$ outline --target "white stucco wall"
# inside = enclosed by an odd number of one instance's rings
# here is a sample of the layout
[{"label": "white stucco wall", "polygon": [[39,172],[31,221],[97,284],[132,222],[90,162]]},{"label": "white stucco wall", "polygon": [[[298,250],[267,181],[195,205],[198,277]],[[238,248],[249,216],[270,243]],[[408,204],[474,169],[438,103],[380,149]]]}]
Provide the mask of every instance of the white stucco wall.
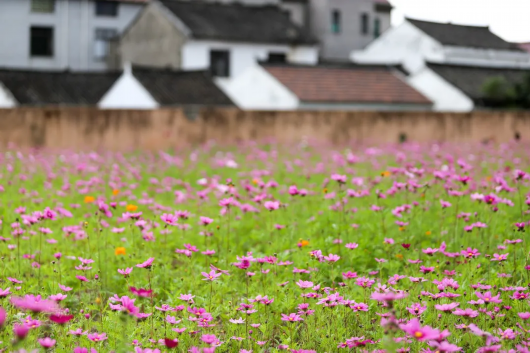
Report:
[{"label": "white stucco wall", "polygon": [[353,61],[360,63],[368,63],[397,64],[406,62],[415,63],[421,62],[425,59],[430,61],[439,62],[443,62],[445,58],[445,53],[441,44],[425,34],[410,23],[406,21],[400,25],[390,29],[385,32],[377,39],[371,43],[363,51],[353,51],[349,58]]},{"label": "white stucco wall", "polygon": [[103,96],[97,107],[104,109],[154,109],[159,107],[158,103],[151,95],[132,74],[129,67],[126,67],[123,74],[119,78],[104,96]]},{"label": "white stucco wall", "polygon": [[267,60],[269,52],[280,53],[285,53],[287,57],[291,62],[296,63],[313,64],[318,61],[318,49],[315,47],[307,47],[301,46],[295,47],[291,47],[287,45],[276,45],[245,43],[239,43],[215,41],[203,41],[193,40],[186,43],[182,49],[182,70],[203,70],[209,68],[210,50],[228,50],[230,53],[230,77],[236,77],[248,68],[254,66],[258,60]]},{"label": "white stucco wall", "polygon": [[9,90],[0,82],[0,108],[12,108],[17,106],[17,102],[14,98]]},{"label": "white stucco wall", "polygon": [[427,67],[424,67],[415,74],[410,76],[407,80],[410,85],[432,101],[434,103],[433,110],[437,111],[460,112],[467,112],[473,110],[474,106],[473,101],[457,88],[452,85]]},{"label": "white stucco wall", "polygon": [[289,90],[271,75],[260,65],[255,64],[247,68],[241,74],[234,78],[229,80],[223,79],[216,79],[218,85],[232,100],[239,108],[249,110],[293,110],[298,108],[299,104],[298,98]]}]

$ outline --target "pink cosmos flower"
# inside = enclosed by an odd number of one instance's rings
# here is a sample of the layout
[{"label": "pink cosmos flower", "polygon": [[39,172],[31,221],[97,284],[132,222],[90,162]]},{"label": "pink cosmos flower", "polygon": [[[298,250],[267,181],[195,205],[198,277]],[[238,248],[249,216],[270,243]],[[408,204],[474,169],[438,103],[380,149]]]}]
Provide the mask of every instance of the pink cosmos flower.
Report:
[{"label": "pink cosmos flower", "polygon": [[30,329],[27,325],[15,323],[13,326],[13,331],[18,340],[23,340],[27,335]]},{"label": "pink cosmos flower", "polygon": [[424,326],[422,327],[418,319],[414,318],[409,321],[408,323],[400,325],[400,328],[409,335],[415,339],[419,341],[425,341],[435,339],[440,335],[439,331],[429,326]]},{"label": "pink cosmos flower", "polygon": [[330,253],[328,256],[324,256],[324,259],[329,262],[335,262],[339,260],[340,258],[340,256],[336,255]]},{"label": "pink cosmos flower", "polygon": [[125,276],[123,277],[128,277],[132,271],[134,269],[132,268],[127,268],[123,269],[118,269],[117,272],[123,275]]},{"label": "pink cosmos flower", "polygon": [[59,284],[58,283],[59,288],[64,291],[67,292],[72,290],[74,288],[69,287]]},{"label": "pink cosmos flower", "polygon": [[137,264],[136,267],[141,268],[145,268],[150,269],[155,259],[152,257],[150,258],[144,262],[140,264]]},{"label": "pink cosmos flower", "polygon": [[459,316],[470,317],[472,318],[478,316],[479,313],[469,308],[468,308],[464,310],[462,309],[457,309],[452,312],[455,315]]},{"label": "pink cosmos flower", "polygon": [[89,282],[89,281],[85,276],[77,275],[75,277],[82,282]]},{"label": "pink cosmos flower", "polygon": [[431,256],[440,250],[438,249],[426,248],[428,249],[422,249],[422,252],[426,254]]},{"label": "pink cosmos flower", "polygon": [[435,307],[436,309],[444,312],[448,312],[453,310],[455,308],[461,304],[457,302],[453,302],[455,303],[443,304],[439,305],[435,305]]},{"label": "pink cosmos flower", "polygon": [[267,201],[264,203],[264,207],[268,210],[271,211],[279,209],[280,205],[280,202],[278,201]]},{"label": "pink cosmos flower", "polygon": [[497,261],[501,262],[506,260],[509,254],[500,254],[494,253],[493,255],[493,259],[490,260],[493,261]]},{"label": "pink cosmos flower", "polygon": [[87,336],[88,339],[94,342],[99,342],[103,341],[107,339],[107,337],[106,333],[91,333],[87,334]]},{"label": "pink cosmos flower", "polygon": [[491,303],[501,303],[502,301],[500,298],[500,294],[495,296],[492,296],[490,291],[488,291],[483,294],[480,292],[475,292],[475,294],[479,299],[483,300],[486,304]]},{"label": "pink cosmos flower", "polygon": [[203,272],[201,272],[202,276],[206,277],[202,280],[209,281],[214,281],[223,274],[219,273],[217,273],[213,270],[212,269],[209,273]]},{"label": "pink cosmos flower", "polygon": [[421,315],[427,308],[426,306],[422,306],[421,303],[414,303],[409,307],[405,308],[413,315]]},{"label": "pink cosmos flower", "polygon": [[54,340],[48,337],[45,338],[39,339],[38,338],[38,342],[42,347],[46,348],[50,348],[54,346],[56,342],[56,340]]},{"label": "pink cosmos flower", "polygon": [[348,243],[344,246],[347,248],[352,250],[357,248],[358,246],[358,244],[356,243]]},{"label": "pink cosmos flower", "polygon": [[294,322],[303,321],[302,317],[299,315],[295,313],[292,313],[288,315],[284,314],[281,314],[282,316],[281,320],[283,321]]},{"label": "pink cosmos flower", "polygon": [[305,289],[306,288],[312,288],[314,286],[313,282],[300,280],[299,281],[295,283],[301,288]]},{"label": "pink cosmos flower", "polygon": [[39,312],[54,313],[59,311],[59,307],[55,301],[42,299],[40,295],[38,296],[28,294],[23,297],[11,297],[11,303],[17,308],[34,312]]},{"label": "pink cosmos flower", "polygon": [[168,225],[174,226],[178,224],[178,217],[172,214],[168,214],[164,213],[161,217],[161,220],[164,222]]},{"label": "pink cosmos flower", "polygon": [[5,288],[7,289],[1,289],[0,287],[0,298],[2,297],[6,297],[11,294],[10,289],[10,287]]}]

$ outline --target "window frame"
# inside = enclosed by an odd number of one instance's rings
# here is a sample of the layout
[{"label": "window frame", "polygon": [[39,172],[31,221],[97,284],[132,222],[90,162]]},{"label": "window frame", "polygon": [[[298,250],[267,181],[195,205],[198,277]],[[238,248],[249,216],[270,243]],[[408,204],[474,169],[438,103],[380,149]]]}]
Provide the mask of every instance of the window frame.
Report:
[{"label": "window frame", "polygon": [[287,61],[287,54],[284,52],[278,52],[270,51],[272,52],[268,52],[267,63],[286,63]]},{"label": "window frame", "polygon": [[[215,77],[223,77],[225,78],[230,77],[230,51],[227,49],[210,49],[209,53],[210,65],[209,70],[211,75]],[[220,57],[224,56],[226,60],[226,65],[225,72],[221,73],[221,74],[217,72],[217,71],[214,64],[216,56]]]},{"label": "window frame", "polygon": [[[119,3],[120,2],[116,1],[97,0],[94,4],[94,12],[96,17],[106,17],[111,18],[118,17],[119,15]],[[98,6],[100,6],[104,5],[113,6],[114,10],[112,14],[99,11],[97,11],[102,9]]]},{"label": "window frame", "polygon": [[[101,61],[105,61],[108,57],[110,53],[110,46],[112,39],[116,37],[120,32],[115,28],[110,28],[96,27],[94,31],[94,51],[93,56],[95,60]],[[99,56],[97,52],[97,48],[98,42],[104,42],[106,46],[105,52],[106,52],[104,56]],[[103,35],[98,38],[98,33],[105,33],[103,32],[112,33],[114,34],[110,35]]]},{"label": "window frame", "polygon": [[[31,58],[54,58],[54,38],[55,32],[53,26],[47,26],[31,25],[29,34],[30,42],[29,53]],[[49,43],[48,44],[49,47],[46,53],[35,53],[36,49],[34,42],[38,37],[34,31],[38,30],[42,30],[49,31],[50,36],[48,39]],[[44,38],[44,35],[39,36]]]}]

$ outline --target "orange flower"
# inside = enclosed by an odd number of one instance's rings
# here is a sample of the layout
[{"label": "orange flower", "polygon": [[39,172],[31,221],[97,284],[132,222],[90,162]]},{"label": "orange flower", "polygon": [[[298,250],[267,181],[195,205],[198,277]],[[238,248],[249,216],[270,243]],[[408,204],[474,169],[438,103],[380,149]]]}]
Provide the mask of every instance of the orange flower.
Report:
[{"label": "orange flower", "polygon": [[404,231],[406,228],[404,226],[400,226],[402,227],[399,227],[399,231]]},{"label": "orange flower", "polygon": [[431,231],[427,231],[426,230],[425,235],[430,236],[431,235]]},{"label": "orange flower", "polygon": [[116,189],[113,189],[112,192],[113,195],[115,196],[119,194],[120,190]]},{"label": "orange flower", "polygon": [[91,203],[95,201],[95,198],[92,196],[85,196],[84,201],[86,203]]},{"label": "orange flower", "polygon": [[403,259],[403,255],[398,253],[399,254],[394,255],[397,256],[395,257],[401,260]]},{"label": "orange flower", "polygon": [[324,194],[327,194],[328,191],[327,188],[324,188],[323,191]]},{"label": "orange flower", "polygon": [[259,183],[259,180],[255,178],[252,180],[252,183],[256,185],[257,184]]},{"label": "orange flower", "polygon": [[305,240],[299,240],[299,242],[297,244],[298,247],[303,248],[305,246],[309,245],[309,241]]},{"label": "orange flower", "polygon": [[121,255],[126,255],[126,249],[123,247],[117,247],[115,250],[115,254],[116,256]]},{"label": "orange flower", "polygon": [[138,208],[138,206],[132,204],[128,204],[126,207],[126,210],[129,212],[135,212]]},{"label": "orange flower", "polygon": [[389,177],[391,174],[391,172],[387,171],[383,171],[381,174],[382,177]]}]

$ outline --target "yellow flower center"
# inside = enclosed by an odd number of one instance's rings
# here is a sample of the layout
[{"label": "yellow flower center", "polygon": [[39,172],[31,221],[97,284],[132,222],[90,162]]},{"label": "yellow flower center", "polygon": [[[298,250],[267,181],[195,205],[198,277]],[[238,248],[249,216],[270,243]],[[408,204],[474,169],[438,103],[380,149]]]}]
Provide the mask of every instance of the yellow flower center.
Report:
[{"label": "yellow flower center", "polygon": [[416,338],[420,338],[423,337],[424,334],[422,332],[418,331],[417,330],[414,334],[414,335]]}]

